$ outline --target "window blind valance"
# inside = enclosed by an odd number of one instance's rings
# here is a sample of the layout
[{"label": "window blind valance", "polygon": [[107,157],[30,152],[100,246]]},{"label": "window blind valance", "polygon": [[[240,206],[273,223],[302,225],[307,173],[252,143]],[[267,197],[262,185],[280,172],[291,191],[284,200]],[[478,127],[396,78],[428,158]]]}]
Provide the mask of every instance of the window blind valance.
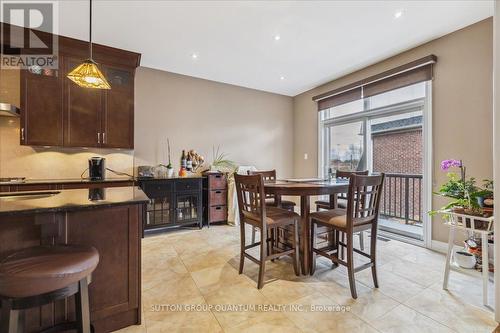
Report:
[{"label": "window blind valance", "polygon": [[313,101],[318,102],[318,111],[324,110],[336,106],[357,100],[363,98],[372,96],[392,90],[400,88],[417,83],[433,79],[433,64],[437,62],[437,57],[434,55],[430,55],[381,73],[350,84],[313,97]]}]

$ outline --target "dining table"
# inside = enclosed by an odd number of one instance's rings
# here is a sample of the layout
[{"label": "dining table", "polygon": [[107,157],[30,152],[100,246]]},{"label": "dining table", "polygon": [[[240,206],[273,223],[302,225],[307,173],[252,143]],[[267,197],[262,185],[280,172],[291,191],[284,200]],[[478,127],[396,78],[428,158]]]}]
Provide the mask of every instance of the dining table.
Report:
[{"label": "dining table", "polygon": [[291,180],[281,180],[269,181],[264,183],[264,189],[266,194],[271,194],[275,195],[278,206],[282,196],[296,196],[300,198],[301,232],[299,236],[299,241],[301,248],[301,266],[302,274],[307,275],[311,274],[312,255],[310,234],[311,236],[311,225],[309,217],[310,211],[310,197],[314,196],[329,195],[331,207],[334,208],[337,206],[337,197],[339,193],[348,193],[349,183],[349,179],[334,179],[330,180],[312,179],[295,179]]}]

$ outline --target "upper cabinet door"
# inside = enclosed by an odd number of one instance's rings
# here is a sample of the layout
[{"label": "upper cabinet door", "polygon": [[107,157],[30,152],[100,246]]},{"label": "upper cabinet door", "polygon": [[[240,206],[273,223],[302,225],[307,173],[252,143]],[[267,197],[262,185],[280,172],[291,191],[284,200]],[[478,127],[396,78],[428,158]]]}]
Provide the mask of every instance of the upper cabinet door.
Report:
[{"label": "upper cabinet door", "polygon": [[[101,114],[104,107],[103,90],[83,88],[77,85],[66,77],[63,77],[64,95],[64,120],[65,124],[64,129],[64,146],[69,147],[100,147],[102,142],[101,119]],[[65,64],[65,75],[82,62],[83,59],[78,59],[66,58],[64,62]]]},{"label": "upper cabinet door", "polygon": [[21,70],[21,118],[20,139],[21,145],[48,146],[63,146],[63,126],[62,93],[60,75],[60,71],[56,70],[43,70],[37,67],[34,67],[29,70]]},{"label": "upper cabinet door", "polygon": [[103,139],[102,146],[108,148],[115,148],[134,149],[134,71],[130,69],[126,69],[106,66],[103,66],[104,72],[107,79],[111,86],[111,90],[105,90],[105,106],[103,114],[102,125]]}]

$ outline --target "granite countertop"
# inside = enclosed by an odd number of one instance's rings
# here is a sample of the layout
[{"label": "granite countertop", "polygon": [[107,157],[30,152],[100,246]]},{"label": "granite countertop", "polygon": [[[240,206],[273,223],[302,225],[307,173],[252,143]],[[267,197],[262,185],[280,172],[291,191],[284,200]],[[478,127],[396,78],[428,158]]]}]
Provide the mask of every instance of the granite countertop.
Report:
[{"label": "granite countertop", "polygon": [[12,193],[2,193],[0,196],[0,216],[57,212],[90,209],[100,207],[147,203],[149,200],[139,187],[131,186],[119,187],[99,189],[77,189],[54,191],[18,192]]},{"label": "granite countertop", "polygon": [[122,177],[118,178],[107,178],[103,180],[91,180],[88,178],[81,178],[59,179],[27,179],[23,182],[16,182],[1,184],[4,185],[18,185],[23,186],[21,185],[40,184],[57,184],[80,183],[96,183],[119,182],[130,182],[135,180],[134,178],[126,177]]}]

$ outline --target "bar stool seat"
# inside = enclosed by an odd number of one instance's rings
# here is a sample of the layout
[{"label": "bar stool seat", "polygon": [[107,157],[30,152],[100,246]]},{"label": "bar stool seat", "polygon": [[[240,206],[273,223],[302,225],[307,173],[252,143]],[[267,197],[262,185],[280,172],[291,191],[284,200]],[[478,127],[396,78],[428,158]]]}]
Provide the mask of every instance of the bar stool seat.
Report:
[{"label": "bar stool seat", "polygon": [[60,289],[77,282],[91,273],[97,266],[99,259],[99,255],[96,249],[92,247],[78,246],[40,246],[26,249],[15,253],[0,260],[0,296],[16,298],[34,296]]},{"label": "bar stool seat", "polygon": [[96,249],[90,246],[72,245],[58,245],[54,246],[41,246],[29,248],[16,252],[0,259],[0,292],[1,310],[0,333],[24,332],[24,310],[30,308],[44,305],[76,294],[75,301],[76,321],[61,323],[45,331],[52,332],[58,329],[66,330],[74,328],[80,332],[87,333],[92,331],[90,320],[88,290],[89,277],[96,268],[99,262],[99,255]]}]

